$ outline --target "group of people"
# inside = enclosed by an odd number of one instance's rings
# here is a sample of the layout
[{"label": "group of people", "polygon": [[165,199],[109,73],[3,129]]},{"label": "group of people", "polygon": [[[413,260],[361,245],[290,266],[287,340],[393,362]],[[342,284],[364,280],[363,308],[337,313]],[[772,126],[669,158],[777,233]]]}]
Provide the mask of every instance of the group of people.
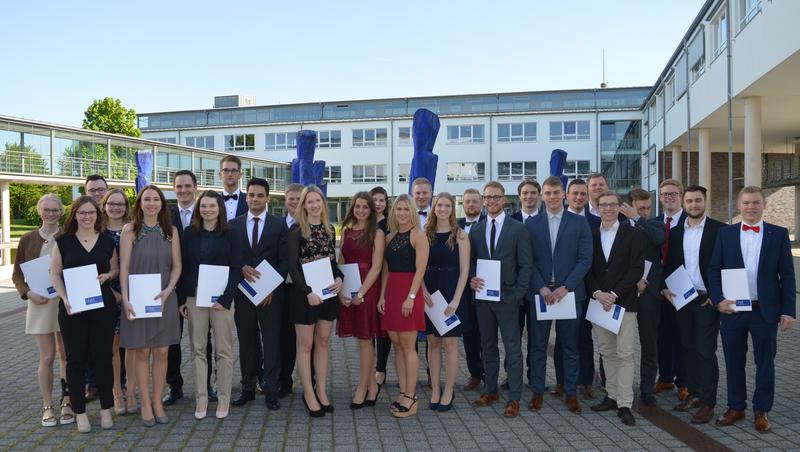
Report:
[{"label": "group of people", "polygon": [[[505,417],[519,416],[524,373],[534,391],[527,408],[538,413],[543,407],[549,335],[555,321],[555,396],[563,397],[569,412],[581,413],[581,399],[594,399],[595,339],[605,396],[590,408],[595,411],[616,410],[623,424],[634,425],[634,350],[637,329],[641,346],[640,399],[646,407],[657,404],[653,393],[678,388],[676,411],[696,410],[691,422],[706,423],[714,416],[718,380],[717,335],[721,331],[727,371],[728,408],[715,423],[729,426],[745,417],[747,336],[752,336],[757,370],[753,403],[756,430],[767,431],[774,393],[774,364],[777,328],[791,329],[795,316],[795,281],[787,230],[762,221],[766,198],[759,187],[745,187],[737,196],[743,222],[728,226],[707,216],[707,189],[667,179],[658,188],[664,213],[652,219],[650,193],[634,188],[624,203],[599,173],[570,181],[566,189],[558,177],[519,183],[520,211],[507,215],[504,185],[494,181],[462,193],[463,218],[456,219],[456,197],[444,192],[433,197],[431,182],[421,177],[413,182],[411,193],[391,199],[382,187],[354,194],[341,226],[339,254],[324,194],[314,185],[291,184],[285,189],[285,218],[268,213],[269,182],[253,176],[241,192],[242,162],[234,155],[223,157],[219,171],[225,190],[197,192],[196,176],[189,170],[176,171],[173,182],[177,205],[169,207],[160,188],[151,185],[140,190],[132,207],[121,189],[110,190],[102,176],[89,176],[84,195],[73,201],[63,227],[58,224],[64,208],[57,195],[44,195],[37,205],[43,226],[21,237],[14,270],[14,284],[27,304],[26,333],[36,336],[40,356],[38,378],[43,404],[42,426],[76,423],[80,432],[91,431],[85,400],[96,385],[102,428],[112,428],[114,415],[139,412],[145,427],[170,422],[164,407],[183,398],[180,340],[186,318],[194,378],[195,418],[206,418],[209,402],[216,402],[216,418],[226,418],[231,407],[245,405],[262,392],[268,409],[280,410],[280,399],[292,393],[295,366],[301,383],[303,402],[311,418],[335,411],[328,393],[329,342],[336,320],[336,335],[358,339],[359,377],[349,408],[375,407],[386,377],[386,366],[392,346],[399,389],[387,409],[398,419],[415,415],[419,408],[417,389],[420,367],[418,333],[425,333],[431,410],[446,412],[452,408],[459,365],[458,341],[462,338],[470,377],[463,389],[482,391],[472,406],[486,407],[500,400],[500,387],[508,389]],[[95,263],[103,296],[103,308],[73,314],[61,271]],[[161,274],[161,317],[137,319],[130,298],[130,275]],[[752,311],[740,312],[723,296],[721,270],[736,268],[747,269]],[[49,299],[30,290],[19,264],[49,254],[55,295]],[[197,305],[201,265],[229,267],[225,288],[209,308]],[[264,260],[286,280],[257,304],[238,289],[240,281],[257,281]],[[665,278],[684,265],[699,296],[678,311]],[[323,299],[306,281],[302,264],[329,259],[334,282],[325,290],[337,296]],[[499,302],[476,298],[488,285],[476,269],[480,260],[500,261]],[[457,316],[461,324],[441,334],[424,312],[437,292],[446,300],[445,317]],[[588,310],[599,303],[601,310],[622,313],[617,334],[586,320]],[[575,303],[574,319],[538,320],[538,313],[557,303]],[[58,415],[52,399],[52,368],[57,350],[60,354],[62,397]],[[343,292],[345,276],[338,264],[356,264],[361,282],[357,291]],[[234,333],[239,344],[241,391],[233,398]],[[497,332],[504,345],[506,382],[499,386],[500,360]],[[527,329],[527,351],[523,354],[521,335]],[[216,389],[211,384],[212,366],[216,367]]]}]

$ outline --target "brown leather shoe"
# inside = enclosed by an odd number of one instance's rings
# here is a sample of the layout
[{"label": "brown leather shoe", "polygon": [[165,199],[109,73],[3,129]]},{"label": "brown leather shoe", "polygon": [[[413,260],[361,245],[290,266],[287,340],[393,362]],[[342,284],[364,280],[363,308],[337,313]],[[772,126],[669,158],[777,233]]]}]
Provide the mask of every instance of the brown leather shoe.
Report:
[{"label": "brown leather shoe", "polygon": [[755,428],[757,431],[762,433],[769,432],[771,429],[767,416],[767,412],[757,411],[755,413]]},{"label": "brown leather shoe", "polygon": [[578,401],[576,396],[572,395],[574,396],[567,396],[566,399],[566,404],[569,411],[578,414],[582,413],[581,412],[581,407]]},{"label": "brown leather shoe", "polygon": [[476,400],[472,404],[473,407],[485,407],[490,405],[499,400],[499,393],[484,393]]},{"label": "brown leather shoe", "polygon": [[722,416],[716,419],[716,426],[729,426],[745,418],[745,414],[744,411],[735,410],[728,408],[723,414]]},{"label": "brown leather shoe", "polygon": [[586,400],[592,400],[596,399],[593,389],[591,385],[578,385],[578,389],[582,397]]},{"label": "brown leather shoe", "polygon": [[713,418],[714,412],[714,407],[709,405],[702,405],[700,408],[691,419],[691,423],[696,424],[705,424],[709,422]]},{"label": "brown leather shoe", "polygon": [[653,391],[651,391],[655,394],[659,393],[663,391],[670,391],[674,389],[675,385],[672,383],[668,382],[664,382],[658,381],[655,385]]},{"label": "brown leather shoe", "polygon": [[687,396],[682,402],[674,406],[673,410],[677,412],[687,412],[693,409],[700,408],[701,404],[700,400],[693,396]]},{"label": "brown leather shoe", "polygon": [[463,390],[468,391],[474,390],[475,389],[479,387],[481,383],[480,379],[471,376],[463,387]]},{"label": "brown leather shoe", "polygon": [[561,397],[564,393],[564,388],[563,384],[556,384],[554,388],[550,391],[550,394],[557,397]]},{"label": "brown leather shoe", "polygon": [[534,393],[528,405],[529,410],[538,412],[542,407],[543,403],[543,394],[539,393]]},{"label": "brown leather shoe", "polygon": [[680,401],[684,401],[689,397],[689,393],[688,388],[684,387],[682,387],[678,389],[678,400]]},{"label": "brown leather shoe", "polygon": [[518,417],[520,409],[519,401],[511,400],[507,402],[505,410],[505,417]]}]

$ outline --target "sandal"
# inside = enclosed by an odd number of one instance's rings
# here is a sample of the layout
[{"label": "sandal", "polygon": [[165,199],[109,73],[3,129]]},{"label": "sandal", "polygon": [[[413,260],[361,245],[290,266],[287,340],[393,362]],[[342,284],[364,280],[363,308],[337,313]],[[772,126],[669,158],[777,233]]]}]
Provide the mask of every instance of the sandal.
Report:
[{"label": "sandal", "polygon": [[75,416],[72,410],[70,402],[64,402],[62,398],[62,403],[60,404],[61,410],[61,414],[59,417],[59,423],[62,425],[66,425],[71,424],[75,422]]},{"label": "sandal", "polygon": [[392,413],[395,417],[400,418],[404,418],[412,416],[417,414],[418,407],[416,395],[412,397],[404,394],[405,398],[412,400],[411,406],[406,407],[401,404],[398,408],[398,411]]},{"label": "sandal", "polygon": [[[114,397],[114,414],[118,416],[123,416],[127,414],[127,409],[125,404],[125,400],[124,396],[119,396],[121,397]],[[117,401],[121,401],[120,405]]]},{"label": "sandal", "polygon": [[43,407],[43,415],[41,421],[41,425],[44,427],[53,427],[58,425],[58,421],[55,415],[54,408],[52,405]]},{"label": "sandal", "polygon": [[[390,412],[394,413],[398,411],[400,406],[401,406],[400,402],[396,401],[395,401],[389,406]],[[405,396],[405,394],[401,392],[400,394],[401,396]]]},{"label": "sandal", "polygon": [[126,410],[128,414],[134,414],[138,411],[138,407],[136,398],[137,397],[133,394],[124,397],[126,406]]}]

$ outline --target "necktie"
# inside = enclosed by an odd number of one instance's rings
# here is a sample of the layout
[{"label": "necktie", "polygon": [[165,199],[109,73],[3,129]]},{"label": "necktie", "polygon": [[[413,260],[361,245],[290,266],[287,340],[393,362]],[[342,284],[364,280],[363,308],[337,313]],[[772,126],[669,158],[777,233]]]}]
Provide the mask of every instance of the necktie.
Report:
[{"label": "necktie", "polygon": [[424,216],[427,217],[427,212],[423,211],[424,210],[419,210],[418,213],[420,216]]},{"label": "necktie", "polygon": [[496,235],[496,220],[492,218],[492,224],[490,232],[490,258],[493,258],[495,253]]},{"label": "necktie", "polygon": [[477,223],[477,221],[466,221],[465,224],[465,226],[471,226]]},{"label": "necktie", "polygon": [[254,217],[253,219],[254,223],[253,228],[251,242],[251,247],[254,254],[255,252],[257,247],[259,234],[258,236],[258,227],[259,217]]},{"label": "necktie", "polygon": [[238,193],[233,193],[235,194],[227,195],[223,195],[223,197],[224,201],[227,201],[231,199],[236,200],[238,200]]},{"label": "necktie", "polygon": [[662,246],[662,264],[665,265],[667,261],[669,249],[669,240],[670,236],[672,216],[667,216],[665,224],[665,240]]},{"label": "necktie", "polygon": [[524,223],[527,225],[528,224],[532,223],[533,219],[533,216],[531,215],[526,218]]},{"label": "necktie", "polygon": [[743,224],[742,229],[744,231],[752,230],[755,233],[759,233],[760,231],[760,226],[750,226],[746,224]]}]

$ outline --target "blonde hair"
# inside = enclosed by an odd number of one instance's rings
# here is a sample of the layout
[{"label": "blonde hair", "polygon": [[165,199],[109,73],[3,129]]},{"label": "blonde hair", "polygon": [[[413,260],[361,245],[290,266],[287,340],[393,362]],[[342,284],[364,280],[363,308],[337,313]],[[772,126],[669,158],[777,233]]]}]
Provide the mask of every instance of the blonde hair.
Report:
[{"label": "blonde hair", "polygon": [[399,232],[399,223],[396,218],[396,210],[399,202],[405,202],[410,212],[410,217],[413,228],[420,228],[420,223],[419,214],[415,208],[412,208],[414,205],[410,197],[406,194],[401,194],[393,201],[389,217],[388,224],[390,231]]},{"label": "blonde hair", "polygon": [[306,199],[310,193],[315,193],[319,195],[322,201],[323,205],[321,213],[321,222],[325,228],[326,234],[330,237],[335,239],[333,229],[330,223],[327,208],[327,202],[325,197],[321,190],[315,185],[312,184],[305,187],[301,193],[299,202],[294,215],[295,220],[300,228],[301,234],[304,239],[309,240],[311,235],[310,225],[308,221],[308,215],[305,208]]},{"label": "blonde hair", "polygon": [[43,203],[47,201],[51,201],[57,203],[63,214],[64,207],[62,202],[59,196],[54,193],[46,193],[39,198],[37,202],[36,207],[37,213],[41,214],[41,207]]},{"label": "blonde hair", "polygon": [[448,220],[450,231],[446,244],[451,251],[454,247],[460,230],[458,226],[455,213],[455,200],[453,196],[445,191],[437,195],[434,199],[431,206],[431,212],[434,217],[426,222],[425,227],[425,232],[429,242],[432,244],[436,238],[438,218],[435,215],[435,209],[438,203],[443,200],[449,200],[451,203],[451,213],[449,216]]}]

